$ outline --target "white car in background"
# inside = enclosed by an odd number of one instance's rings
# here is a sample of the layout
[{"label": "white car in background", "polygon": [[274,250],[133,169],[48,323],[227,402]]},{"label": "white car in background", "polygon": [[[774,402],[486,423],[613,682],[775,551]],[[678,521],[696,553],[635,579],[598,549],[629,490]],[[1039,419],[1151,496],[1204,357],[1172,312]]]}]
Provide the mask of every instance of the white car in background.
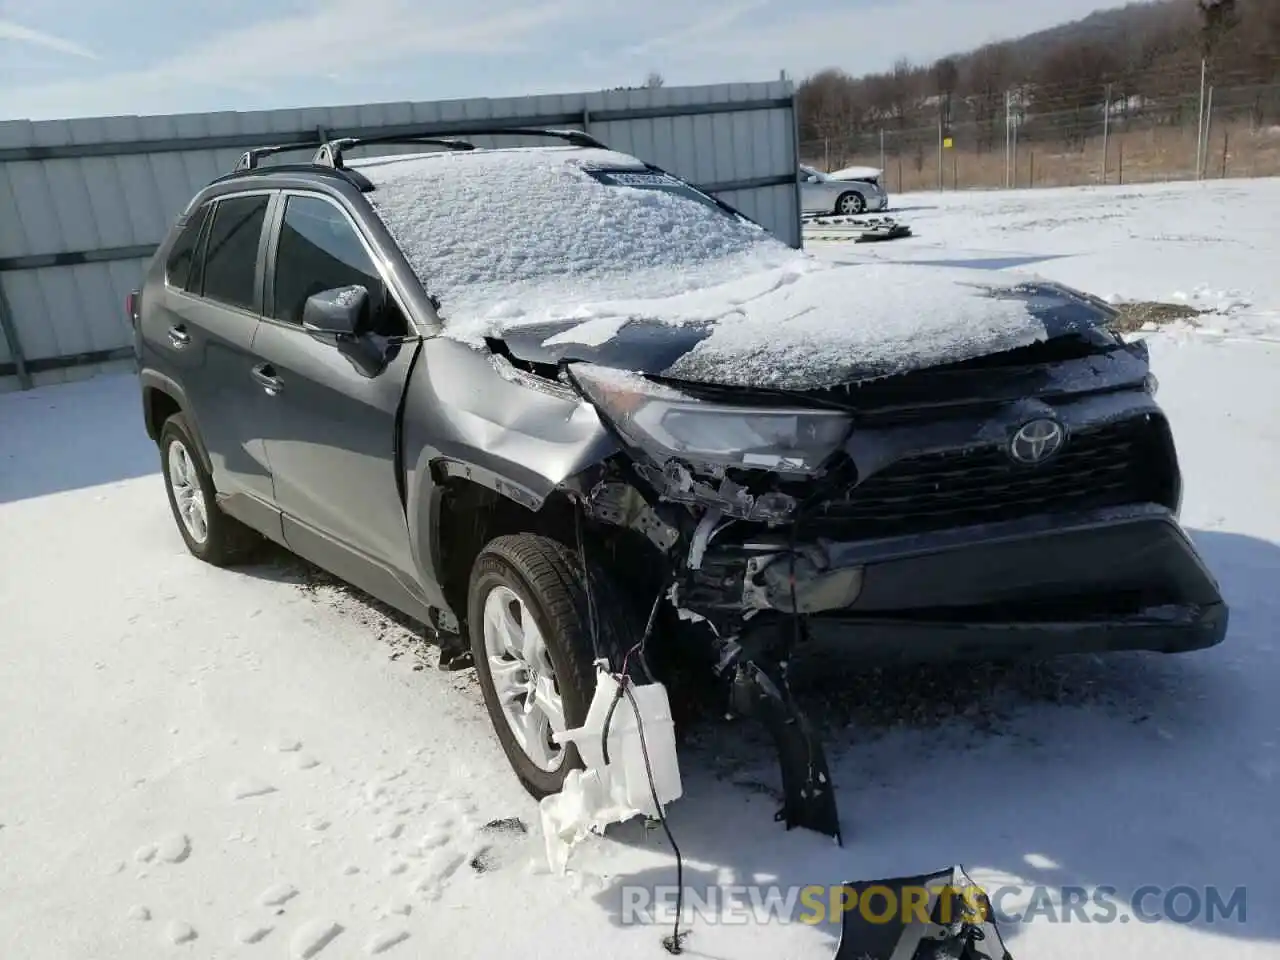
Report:
[{"label": "white car in background", "polygon": [[838,178],[834,175],[823,173],[813,168],[801,165],[799,171],[802,212],[807,215],[818,214],[852,215],[888,209],[888,196],[878,181],[882,171],[866,168],[838,172],[844,175],[853,172],[863,176]]}]

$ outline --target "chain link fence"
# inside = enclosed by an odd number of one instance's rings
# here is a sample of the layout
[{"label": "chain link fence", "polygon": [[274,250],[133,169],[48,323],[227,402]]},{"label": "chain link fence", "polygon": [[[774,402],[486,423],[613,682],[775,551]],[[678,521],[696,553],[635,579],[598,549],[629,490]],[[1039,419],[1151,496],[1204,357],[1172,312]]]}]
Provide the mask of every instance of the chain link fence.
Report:
[{"label": "chain link fence", "polygon": [[882,168],[885,187],[893,192],[1125,184],[1194,179],[1280,175],[1280,83],[1264,85],[1201,84],[1186,73],[1174,79],[1185,88],[1151,96],[1126,90],[1116,83],[1092,91],[1066,85],[1057,89],[996,91],[966,111],[980,118],[949,122],[941,98],[906,117],[855,130],[832,130],[832,136],[801,142],[801,162],[830,172],[853,165]]}]

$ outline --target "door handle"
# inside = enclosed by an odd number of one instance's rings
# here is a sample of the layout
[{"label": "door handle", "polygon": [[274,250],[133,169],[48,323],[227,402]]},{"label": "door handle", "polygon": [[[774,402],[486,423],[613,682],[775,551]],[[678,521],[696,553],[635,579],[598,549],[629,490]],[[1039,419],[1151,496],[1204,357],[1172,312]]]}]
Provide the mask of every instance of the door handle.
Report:
[{"label": "door handle", "polygon": [[191,341],[191,336],[182,325],[174,325],[169,328],[168,333],[168,338],[172,346],[176,349],[181,349],[190,345]]},{"label": "door handle", "polygon": [[279,393],[283,385],[281,380],[275,373],[274,368],[269,364],[263,363],[252,367],[252,375],[254,379],[264,390],[268,395],[273,396]]}]

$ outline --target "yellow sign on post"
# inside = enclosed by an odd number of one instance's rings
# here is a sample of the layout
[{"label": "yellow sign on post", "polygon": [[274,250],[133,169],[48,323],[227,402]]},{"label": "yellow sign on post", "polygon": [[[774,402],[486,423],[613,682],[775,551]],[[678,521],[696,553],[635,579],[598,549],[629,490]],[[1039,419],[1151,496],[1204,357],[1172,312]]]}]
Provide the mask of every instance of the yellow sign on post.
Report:
[{"label": "yellow sign on post", "polygon": [[943,147],[949,149],[953,147],[953,139],[950,137],[948,137],[943,140]]}]

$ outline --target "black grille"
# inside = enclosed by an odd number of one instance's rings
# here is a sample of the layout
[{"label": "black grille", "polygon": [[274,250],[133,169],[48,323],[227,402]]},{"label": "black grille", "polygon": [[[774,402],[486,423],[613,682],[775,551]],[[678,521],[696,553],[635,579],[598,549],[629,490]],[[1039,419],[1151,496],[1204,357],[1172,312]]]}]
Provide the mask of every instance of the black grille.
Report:
[{"label": "black grille", "polygon": [[988,446],[966,451],[924,455],[901,460],[817,509],[803,522],[809,534],[831,538],[868,539],[924,532],[1040,515],[1149,502],[1167,503],[1171,496],[1171,463],[1162,440],[1162,423],[1143,416],[1073,433],[1060,453],[1039,467],[1012,462],[1003,446]]}]

